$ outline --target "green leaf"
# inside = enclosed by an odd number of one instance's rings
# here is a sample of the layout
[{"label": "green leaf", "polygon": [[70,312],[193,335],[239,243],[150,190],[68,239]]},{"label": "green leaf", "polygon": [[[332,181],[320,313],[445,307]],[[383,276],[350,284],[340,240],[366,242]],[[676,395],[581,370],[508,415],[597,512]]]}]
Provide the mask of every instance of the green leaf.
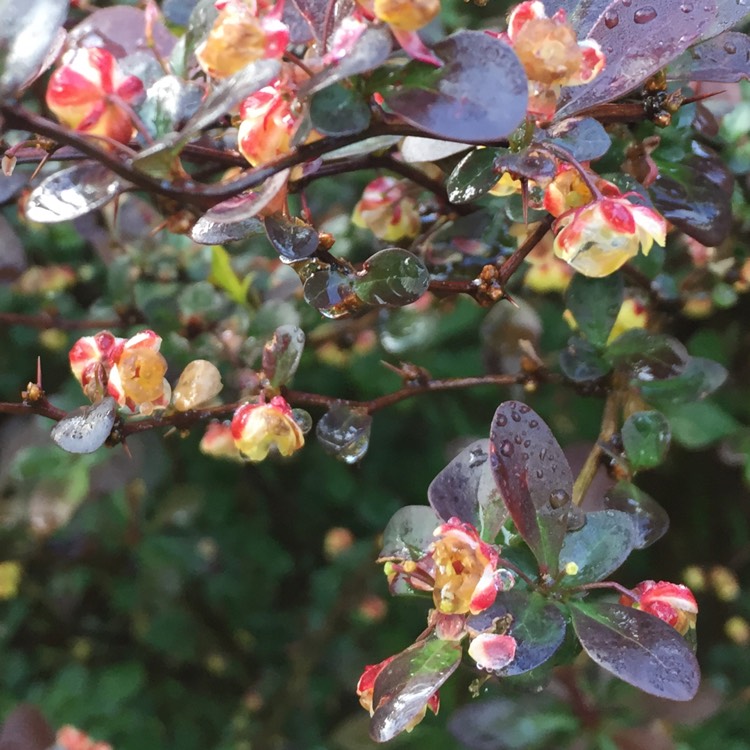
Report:
[{"label": "green leaf", "polygon": [[252,280],[252,276],[248,275],[241,281],[232,267],[230,256],[223,247],[216,245],[211,248],[211,272],[208,280],[226,292],[231,299],[241,305],[247,305],[247,292]]},{"label": "green leaf", "polygon": [[510,627],[507,633],[516,639],[517,646],[514,660],[499,672],[493,673],[499,676],[515,676],[531,671],[547,661],[553,656],[564,640],[566,627],[565,620],[558,607],[536,592],[514,590],[499,593],[493,605],[479,614],[469,617],[467,625],[476,631],[486,631],[491,629],[495,620],[510,615]]},{"label": "green leaf", "polygon": [[578,530],[570,532],[566,535],[560,554],[560,570],[572,563],[578,566],[577,574],[563,577],[562,585],[571,587],[602,580],[620,567],[634,548],[635,540],[635,531],[633,522],[628,514],[615,510],[606,510],[586,513],[586,523]]},{"label": "green leaf", "polygon": [[623,283],[622,276],[619,272],[603,278],[589,278],[577,273],[571,280],[566,293],[566,305],[575,319],[579,331],[594,347],[601,348],[605,346],[618,314],[623,300]]},{"label": "green leaf", "polygon": [[642,329],[631,329],[624,333],[608,345],[604,355],[605,359],[612,365],[630,374],[638,386],[674,377],[684,371],[690,358],[686,349],[677,339],[663,334],[654,334]]},{"label": "green leaf", "polygon": [[314,94],[310,102],[310,117],[314,128],[323,134],[332,136],[358,133],[366,129],[370,123],[371,113],[369,106],[362,96],[355,91],[340,84],[336,83]]},{"label": "green leaf", "polygon": [[633,523],[635,535],[634,544],[635,549],[642,549],[648,547],[664,535],[669,527],[669,518],[665,510],[649,495],[641,490],[630,482],[621,481],[609,490],[604,499],[605,506],[613,510],[621,511],[629,515]]},{"label": "green leaf", "polygon": [[499,150],[487,148],[474,150],[461,159],[448,177],[446,183],[449,200],[455,204],[467,203],[477,199],[488,192],[498,182],[499,176],[494,167],[495,159]]},{"label": "green leaf", "polygon": [[670,423],[662,413],[657,411],[643,411],[632,414],[625,422],[622,428],[622,437],[628,460],[635,470],[652,468],[659,465],[664,459],[668,450],[671,438]]},{"label": "green leaf", "polygon": [[710,401],[683,403],[670,408],[667,412],[675,440],[689,449],[701,449],[737,431],[741,426],[729,413]]},{"label": "green leaf", "polygon": [[378,559],[413,560],[418,560],[425,555],[428,547],[434,540],[434,531],[444,522],[431,507],[411,505],[401,508],[390,519],[383,534],[383,544]]},{"label": "green leaf", "polygon": [[602,602],[591,604],[572,601],[569,606],[574,628],[583,648],[598,665],[626,682],[652,695],[673,700],[687,701],[694,697],[700,684],[700,671],[695,655],[685,639],[671,627],[653,615],[622,605]]},{"label": "green leaf", "polygon": [[606,361],[590,342],[575,334],[569,340],[566,348],[561,351],[559,357],[559,365],[564,375],[573,382],[580,383],[590,383],[601,379],[612,369],[610,364]]},{"label": "green leaf", "polygon": [[426,292],[429,285],[429,273],[423,262],[411,252],[398,248],[389,248],[377,252],[364,263],[363,270],[353,278],[352,285],[354,292],[363,302],[373,305],[403,306],[416,301]]},{"label": "green leaf", "polygon": [[651,404],[660,408],[664,408],[686,402],[692,402],[706,397],[719,388],[727,378],[727,370],[720,364],[712,360],[699,357],[692,357],[688,362],[683,371],[674,376],[663,380],[645,381],[640,377],[632,383],[639,389],[643,398]]},{"label": "green leaf", "polygon": [[383,669],[375,680],[372,704],[375,710],[370,723],[370,735],[376,742],[386,742],[405,730],[414,718],[420,714],[431,697],[459,666],[462,650],[460,643],[453,641],[444,641],[432,637],[414,644],[399,654]]}]

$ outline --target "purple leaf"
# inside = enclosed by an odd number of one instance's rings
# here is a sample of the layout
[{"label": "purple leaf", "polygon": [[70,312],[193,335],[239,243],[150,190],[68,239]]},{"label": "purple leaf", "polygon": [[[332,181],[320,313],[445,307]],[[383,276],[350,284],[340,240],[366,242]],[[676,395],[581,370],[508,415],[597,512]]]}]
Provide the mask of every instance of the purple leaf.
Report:
[{"label": "purple leaf", "polygon": [[597,9],[602,9],[590,30],[584,26],[578,29],[580,39],[591,38],[599,43],[606,57],[605,69],[590,84],[564,89],[562,102],[555,119],[560,120],[599,103],[608,102],[627,94],[677,57],[691,45],[710,35],[720,5],[731,4],[725,0],[612,0],[605,8],[597,2]]},{"label": "purple leaf", "polygon": [[386,742],[405,730],[422,711],[429,700],[456,669],[460,663],[462,651],[460,643],[429,638],[411,646],[396,656],[382,671],[375,680],[372,705],[375,709],[370,725],[370,735],[376,742]]},{"label": "purple leaf", "polygon": [[594,604],[575,602],[570,605],[573,626],[582,646],[594,662],[624,681],[652,695],[669,699],[685,701],[694,697],[700,684],[700,671],[696,658],[686,640],[670,626],[653,615],[622,605],[602,602]]},{"label": "purple leaf", "polygon": [[572,472],[560,446],[543,420],[527,405],[512,400],[500,405],[495,414],[490,435],[491,466],[496,483],[518,531],[534,553],[542,571],[555,575],[557,571],[559,554],[567,528],[567,520],[573,485]]},{"label": "purple leaf", "polygon": [[85,454],[92,453],[104,444],[110,435],[116,418],[117,404],[113,397],[108,396],[92,406],[82,408],[59,421],[52,429],[51,436],[54,442],[65,451],[76,454]]},{"label": "purple leaf", "polygon": [[655,501],[652,497],[629,482],[621,481],[607,491],[604,501],[606,507],[627,513],[630,517],[634,526],[635,536],[634,545],[636,549],[642,549],[648,547],[662,537],[669,528],[669,518],[664,508]]},{"label": "purple leaf", "polygon": [[540,133],[540,137],[535,136],[534,141],[539,145],[549,142],[561,146],[570,152],[578,161],[591,161],[604,155],[608,150],[611,144],[611,138],[601,124],[596,119],[585,117],[569,118],[554,124]]},{"label": "purple leaf", "polygon": [[[510,134],[525,117],[528,97],[527,80],[523,67],[510,46],[480,31],[460,31],[436,44],[433,51],[445,64],[439,68],[433,68],[423,63],[412,62],[404,68],[401,86],[397,83],[394,89],[383,93],[387,107],[408,122],[425,131],[443,138],[472,143],[499,140]],[[421,73],[415,81],[411,75],[416,71]]]},{"label": "purple leaf", "polygon": [[257,191],[236,196],[214,206],[197,221],[190,233],[191,239],[200,244],[212,245],[245,238],[251,235],[263,233],[263,224],[257,216],[270,202],[282,188],[288,178],[288,170],[284,170],[265,181]]},{"label": "purple leaf", "polygon": [[12,710],[7,716],[0,730],[0,750],[47,750],[55,743],[55,733],[39,709],[35,706],[27,704],[21,704]]},{"label": "purple leaf", "polygon": [[315,38],[325,46],[328,37],[344,18],[350,15],[355,5],[354,0],[292,0],[299,12],[309,25]]},{"label": "purple leaf", "polygon": [[750,78],[750,38],[746,33],[725,32],[710,40],[693,47],[681,55],[669,68],[669,78],[675,80],[707,81],[728,83]]},{"label": "purple leaf", "polygon": [[431,506],[445,522],[453,516],[476,527],[485,541],[494,542],[507,516],[507,511],[493,479],[489,458],[489,445],[487,440],[479,440],[470,445],[462,451],[437,475],[428,488],[428,498]]},{"label": "purple leaf", "polygon": [[495,675],[510,676],[522,674],[536,668],[547,661],[552,657],[564,640],[566,626],[564,617],[558,608],[536,592],[514,591],[499,593],[493,605],[479,614],[468,618],[467,626],[475,630],[484,631],[492,627],[494,620],[511,615],[511,623],[507,634],[516,638],[517,646],[514,660]]}]

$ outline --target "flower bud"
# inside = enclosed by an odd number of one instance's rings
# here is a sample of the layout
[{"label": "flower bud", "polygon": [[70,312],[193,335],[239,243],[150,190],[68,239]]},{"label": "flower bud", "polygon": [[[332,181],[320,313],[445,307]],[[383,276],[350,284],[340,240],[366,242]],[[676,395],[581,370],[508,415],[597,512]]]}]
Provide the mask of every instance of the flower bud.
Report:
[{"label": "flower bud", "polygon": [[358,227],[370,229],[377,238],[390,242],[394,242],[406,238],[414,238],[420,231],[420,220],[417,202],[409,193],[410,183],[391,177],[381,177],[372,181],[365,187],[361,200],[356,204],[351,221]]},{"label": "flower bud", "polygon": [[374,0],[372,11],[378,19],[388,24],[397,31],[415,31],[422,28],[436,18],[440,11],[440,0]]},{"label": "flower bud", "polygon": [[697,603],[691,591],[686,586],[667,582],[656,582],[652,580],[647,580],[637,585],[633,590],[636,598],[623,595],[620,599],[620,603],[634,607],[657,617],[676,629],[680,634],[685,635],[690,628],[694,627],[698,610]]},{"label": "flower bud", "polygon": [[489,633],[482,633],[471,640],[468,650],[469,655],[476,663],[479,669],[491,672],[497,672],[510,664],[515,657],[517,642],[512,636]]},{"label": "flower bud", "polygon": [[296,120],[292,113],[290,104],[276,86],[266,86],[246,99],[240,107],[241,122],[238,133],[238,148],[250,164],[254,166],[266,163],[289,152],[291,148],[291,138],[296,126]]},{"label": "flower bud", "polygon": [[173,392],[173,404],[178,411],[187,411],[201,406],[212,400],[223,388],[220,372],[216,366],[207,360],[194,360],[188,364],[181,374]]},{"label": "flower bud", "polygon": [[276,396],[268,403],[247,403],[237,409],[230,424],[236,447],[244,457],[251,461],[261,461],[265,458],[273,447],[283,456],[290,456],[304,445],[304,436],[292,413],[291,407],[282,396]]},{"label": "flower bud", "polygon": [[70,725],[65,725],[57,732],[56,741],[56,747],[60,750],[112,750],[112,746],[108,743],[95,741],[82,731]]},{"label": "flower bud", "polygon": [[201,452],[212,457],[236,461],[242,461],[242,457],[235,443],[230,424],[229,422],[222,422],[214,421],[209,424],[199,446]]},{"label": "flower bud", "polygon": [[137,102],[144,94],[143,84],[136,76],[126,75],[121,71],[115,59],[107,49],[91,47],[76,50],[66,56],[62,66],[51,75],[45,99],[50,109],[64,125],[84,133],[106,137],[124,143],[130,141],[134,131],[129,113],[122,106],[122,102],[129,105]]}]

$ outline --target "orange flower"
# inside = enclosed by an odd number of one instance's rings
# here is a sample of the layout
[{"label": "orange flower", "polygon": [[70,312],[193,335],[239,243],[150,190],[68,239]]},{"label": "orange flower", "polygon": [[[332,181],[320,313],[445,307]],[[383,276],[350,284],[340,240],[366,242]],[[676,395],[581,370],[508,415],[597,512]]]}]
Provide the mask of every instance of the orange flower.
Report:
[{"label": "orange flower", "polygon": [[134,130],[129,114],[121,104],[132,105],[144,95],[144,86],[138,77],[123,74],[111,53],[104,48],[80,48],[66,56],[62,66],[51,75],[45,100],[50,109],[64,125],[84,133],[107,137],[126,144],[132,137]]},{"label": "orange flower", "polygon": [[570,264],[575,270],[589,277],[604,277],[616,271],[641,250],[644,254],[648,253],[654,241],[663,247],[666,237],[666,220],[651,208],[633,204],[625,196],[615,197],[603,197],[584,206],[568,212],[559,217],[554,226],[556,235],[553,247],[555,255]]},{"label": "orange flower", "polygon": [[594,79],[604,67],[605,58],[598,44],[592,40],[578,41],[574,30],[567,20],[566,13],[562,9],[549,18],[540,0],[529,0],[518,5],[511,11],[508,21],[507,38],[525,69],[529,80],[529,113],[543,121],[551,119],[554,114],[562,86],[574,86],[587,83]]},{"label": "orange flower", "polygon": [[391,242],[406,238],[412,238],[417,235],[421,226],[417,201],[409,193],[411,186],[410,182],[390,177],[379,177],[371,182],[365,187],[362,197],[355,207],[351,220],[356,226],[369,229],[380,239]]},{"label": "orange flower", "polygon": [[238,148],[250,164],[255,166],[266,163],[289,152],[291,148],[291,141],[297,122],[292,112],[290,102],[284,97],[278,85],[266,86],[246,99],[240,107],[241,122],[238,134]]},{"label": "orange flower", "polygon": [[633,591],[637,598],[622,595],[620,599],[621,604],[634,607],[657,617],[676,629],[680,634],[685,635],[689,629],[695,627],[698,608],[696,600],[688,587],[670,582],[648,580],[642,582],[635,587]]},{"label": "orange flower", "polygon": [[299,425],[294,418],[291,408],[283,397],[277,395],[268,403],[247,403],[238,408],[233,417],[231,424],[231,431],[237,448],[244,457],[251,461],[261,461],[265,458],[273,447],[283,456],[290,456],[304,445],[304,435]]}]

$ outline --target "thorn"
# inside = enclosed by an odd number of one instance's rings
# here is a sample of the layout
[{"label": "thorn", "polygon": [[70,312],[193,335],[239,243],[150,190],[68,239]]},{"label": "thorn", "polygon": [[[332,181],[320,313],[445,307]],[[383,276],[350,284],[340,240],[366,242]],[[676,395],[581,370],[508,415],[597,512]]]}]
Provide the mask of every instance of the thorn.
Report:
[{"label": "thorn", "polygon": [[528,226],[528,181],[525,177],[521,177],[521,183],[522,205],[523,211],[524,225]]},{"label": "thorn", "polygon": [[41,391],[42,388],[42,377],[41,362],[41,358],[39,355],[37,358],[37,375],[36,384]]},{"label": "thorn", "polygon": [[50,157],[50,153],[47,151],[41,159],[39,163],[36,167],[30,178],[29,177],[30,181],[34,180],[40,171],[46,163]]},{"label": "thorn", "polygon": [[130,460],[133,460],[133,457],[131,451],[130,451],[125,439],[124,438],[121,442],[123,449],[127,456]]},{"label": "thorn", "polygon": [[503,292],[504,299],[511,303],[515,308],[520,309],[519,305],[515,300],[515,299],[505,292]]},{"label": "thorn", "polygon": [[120,200],[120,192],[115,197],[113,201],[113,227],[116,227],[119,214]]}]

